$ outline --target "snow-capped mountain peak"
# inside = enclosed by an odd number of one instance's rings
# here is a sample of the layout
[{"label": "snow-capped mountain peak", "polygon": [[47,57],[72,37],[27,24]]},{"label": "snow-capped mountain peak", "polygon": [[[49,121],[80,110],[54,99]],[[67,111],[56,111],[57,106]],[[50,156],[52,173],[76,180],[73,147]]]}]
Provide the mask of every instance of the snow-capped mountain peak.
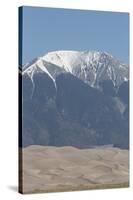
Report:
[{"label": "snow-capped mountain peak", "polygon": [[45,61],[42,61],[44,60],[40,57],[36,60],[35,64],[34,62],[31,66],[29,66],[23,71],[23,75],[26,74],[31,78],[31,79],[33,83],[33,77],[35,73],[46,73],[53,81],[55,85],[56,88],[56,86],[55,79],[53,78],[45,66]]},{"label": "snow-capped mountain peak", "polygon": [[105,52],[89,51],[53,51],[55,52],[50,52],[41,57],[37,58],[32,64],[28,64],[23,67],[23,74],[28,74],[33,80],[34,73],[46,73],[54,82],[55,84],[55,77],[61,73],[70,73],[82,80],[86,83],[93,87],[98,87],[100,82],[104,80],[112,80],[114,86],[118,87],[124,81],[129,79],[128,74],[128,67],[127,65],[122,63],[111,55]]}]

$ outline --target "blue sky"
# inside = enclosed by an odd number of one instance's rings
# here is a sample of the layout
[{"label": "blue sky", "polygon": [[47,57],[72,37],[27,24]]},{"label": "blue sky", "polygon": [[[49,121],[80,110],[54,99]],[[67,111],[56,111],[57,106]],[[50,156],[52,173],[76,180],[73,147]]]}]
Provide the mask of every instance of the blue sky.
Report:
[{"label": "blue sky", "polygon": [[105,51],[109,53],[126,63],[130,62],[129,61],[129,17],[128,13],[124,13],[95,11],[87,11],[68,9],[64,9],[33,7],[23,7],[23,64],[35,58],[36,57],[41,56],[50,51],[61,50],[78,50],[85,51],[90,50]]}]

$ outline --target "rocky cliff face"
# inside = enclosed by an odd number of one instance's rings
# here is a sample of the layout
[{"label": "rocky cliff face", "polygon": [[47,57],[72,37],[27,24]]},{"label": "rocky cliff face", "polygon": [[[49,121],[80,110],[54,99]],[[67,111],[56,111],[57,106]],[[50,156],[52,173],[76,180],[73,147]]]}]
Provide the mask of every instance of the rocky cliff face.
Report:
[{"label": "rocky cliff face", "polygon": [[58,51],[56,52],[52,52],[47,54],[42,57],[36,59],[32,62],[26,64],[22,69],[22,73],[20,73],[20,77],[22,77],[22,85],[23,113],[22,111],[23,123],[22,144],[19,146],[28,146],[32,144],[62,146],[70,145],[75,147],[84,148],[96,145],[111,144],[123,148],[128,148],[128,113],[129,107],[128,103],[129,89],[128,75],[129,71],[127,65],[123,64],[112,56],[106,53],[92,52],[59,51]]}]

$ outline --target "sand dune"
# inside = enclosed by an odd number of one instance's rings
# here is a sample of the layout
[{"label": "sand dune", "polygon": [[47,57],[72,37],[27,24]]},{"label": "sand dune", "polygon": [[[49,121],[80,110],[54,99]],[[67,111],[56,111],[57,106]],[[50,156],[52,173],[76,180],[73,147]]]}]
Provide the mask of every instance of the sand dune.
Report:
[{"label": "sand dune", "polygon": [[123,150],[116,148],[111,147],[107,148],[79,149],[72,147],[60,147],[40,146],[34,145],[23,149],[22,153],[23,161],[23,171],[22,176],[23,186],[22,193],[42,192],[63,191],[70,190],[91,189],[96,188],[101,185],[104,189],[108,185],[113,185],[117,184],[121,184],[128,183],[129,179],[129,159],[128,150]]}]

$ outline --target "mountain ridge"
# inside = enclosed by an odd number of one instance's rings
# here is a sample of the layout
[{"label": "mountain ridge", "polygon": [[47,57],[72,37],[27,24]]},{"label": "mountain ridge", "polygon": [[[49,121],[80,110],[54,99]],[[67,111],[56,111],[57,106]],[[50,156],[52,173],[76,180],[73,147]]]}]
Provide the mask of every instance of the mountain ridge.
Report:
[{"label": "mountain ridge", "polygon": [[44,72],[48,74],[49,76],[53,81],[56,87],[55,81],[56,77],[61,73],[70,73],[83,81],[93,87],[99,87],[99,83],[104,80],[111,80],[113,83],[115,87],[119,87],[123,82],[128,80],[129,79],[128,70],[128,65],[122,63],[111,55],[105,52],[91,51],[81,51],[83,52],[77,51],[52,51],[54,52],[49,52],[43,56],[35,59],[30,63],[25,64],[23,67],[22,73],[25,74],[27,73],[30,78],[32,79],[34,75],[34,73]]},{"label": "mountain ridge", "polygon": [[[67,146],[72,146],[80,148],[88,148],[97,145],[105,145],[112,144],[116,147],[125,148],[129,148],[129,81],[127,81],[128,77],[128,66],[121,64],[112,57],[107,54],[100,54],[95,53],[95,57],[92,53],[84,52],[64,52],[60,51],[62,58],[67,60],[67,62],[72,64],[71,70],[62,66],[60,62],[65,62],[52,52],[52,56],[57,57],[59,63],[55,63],[54,57],[52,61],[51,53],[44,56],[45,59],[41,57],[26,65],[21,73],[19,73],[20,81],[22,80],[22,124],[23,128],[22,139],[20,142],[20,147],[25,147],[30,145]],[[86,76],[83,76],[84,63],[82,58],[83,56],[88,69]],[[108,76],[108,68],[112,69],[110,76]],[[69,53],[72,55],[67,59]],[[65,58],[64,53],[68,53]],[[98,74],[94,73],[96,69]],[[113,82],[116,78],[117,82]],[[92,80],[89,82],[89,77]],[[120,65],[115,66],[116,63]]]}]

